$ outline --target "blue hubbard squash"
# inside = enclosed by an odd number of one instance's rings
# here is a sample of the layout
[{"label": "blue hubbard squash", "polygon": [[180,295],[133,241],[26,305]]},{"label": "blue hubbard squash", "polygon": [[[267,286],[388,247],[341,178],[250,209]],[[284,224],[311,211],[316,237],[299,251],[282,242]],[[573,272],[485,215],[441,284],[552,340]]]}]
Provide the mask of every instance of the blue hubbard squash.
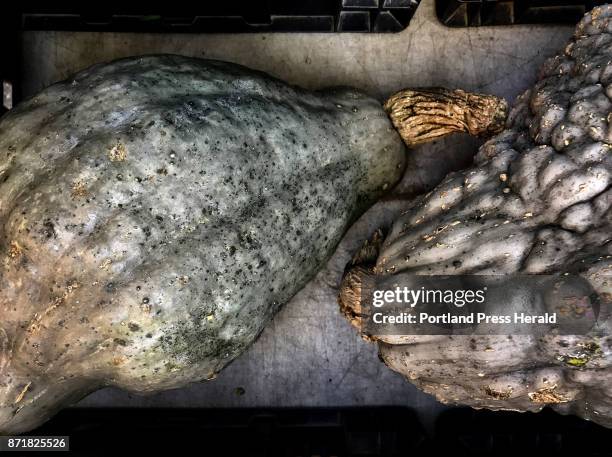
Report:
[{"label": "blue hubbard squash", "polygon": [[31,429],[64,406],[103,386],[116,386],[136,392],[151,392],[212,378],[255,340],[271,317],[326,263],[349,224],[400,179],[404,166],[404,145],[379,102],[353,88],[310,92],[234,64],[172,56],[146,56],[95,66],[48,88],[11,111],[0,120],[0,433],[18,433]]},{"label": "blue hubbard squash", "polygon": [[458,130],[484,135],[499,130],[505,115],[506,103],[494,97],[441,90],[423,93],[426,98],[435,93],[460,105],[451,124],[446,116],[405,119],[405,127],[399,135],[380,102],[350,87],[311,93],[263,74],[234,64],[166,55],[131,58],[93,67],[49,88],[12,110],[0,120],[0,433],[19,433],[33,428],[64,406],[103,386],[115,386],[139,393],[154,392],[212,378],[253,343],[273,315],[323,267],[351,222],[398,182],[405,168],[405,144],[412,145]]}]

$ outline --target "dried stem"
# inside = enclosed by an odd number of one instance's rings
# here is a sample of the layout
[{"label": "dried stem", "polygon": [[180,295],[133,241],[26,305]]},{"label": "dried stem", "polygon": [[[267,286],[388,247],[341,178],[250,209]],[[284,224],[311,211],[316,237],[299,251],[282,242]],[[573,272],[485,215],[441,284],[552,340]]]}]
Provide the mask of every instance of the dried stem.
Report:
[{"label": "dried stem", "polygon": [[434,140],[454,132],[465,132],[477,136],[491,136],[503,130],[507,114],[508,106],[506,101],[495,96],[470,93],[460,90],[450,90],[442,88],[429,88],[414,90],[407,89],[399,92],[390,97],[384,104],[385,109],[406,145],[413,146]]},{"label": "dried stem", "polygon": [[[364,278],[373,274],[378,254],[384,240],[383,231],[377,230],[372,236],[370,240],[365,241],[361,248],[355,255],[347,266],[340,288],[338,300],[341,312],[354,327],[362,330],[361,320],[363,316],[361,304],[362,284]],[[371,341],[375,339],[362,333],[362,338]]]}]

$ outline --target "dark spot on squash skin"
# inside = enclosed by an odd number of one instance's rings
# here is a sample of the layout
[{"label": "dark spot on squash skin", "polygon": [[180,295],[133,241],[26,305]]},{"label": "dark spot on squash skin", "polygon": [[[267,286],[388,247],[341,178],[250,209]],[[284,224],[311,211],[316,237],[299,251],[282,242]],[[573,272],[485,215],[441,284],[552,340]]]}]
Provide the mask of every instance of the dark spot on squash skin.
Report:
[{"label": "dark spot on squash skin", "polygon": [[43,223],[43,233],[46,238],[56,238],[57,236],[53,222],[49,220],[45,220]]}]

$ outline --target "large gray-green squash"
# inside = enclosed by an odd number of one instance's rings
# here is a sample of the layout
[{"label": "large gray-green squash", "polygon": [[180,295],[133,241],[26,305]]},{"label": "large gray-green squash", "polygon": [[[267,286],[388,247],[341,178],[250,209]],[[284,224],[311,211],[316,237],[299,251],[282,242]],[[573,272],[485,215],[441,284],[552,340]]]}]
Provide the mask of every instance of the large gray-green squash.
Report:
[{"label": "large gray-green squash", "polygon": [[333,251],[348,225],[402,175],[405,148],[379,102],[357,91],[347,88],[316,93],[298,89],[261,73],[228,63],[171,56],[151,56],[127,59],[89,69],[47,89],[10,112],[0,122],[0,433],[19,433],[35,427],[61,407],[102,386],[114,385],[140,393],[178,387],[193,381],[210,379],[253,342],[272,316],[317,272]]},{"label": "large gray-green squash", "polygon": [[[483,408],[537,411],[548,405],[561,412],[572,413],[612,428],[612,317],[609,313],[612,295],[612,6],[603,6],[584,16],[564,53],[549,60],[542,69],[538,83],[519,98],[507,121],[507,129],[481,147],[472,168],[448,176],[437,188],[406,208],[383,240],[379,232],[364,246],[344,278],[340,299],[344,313],[357,325],[360,320],[360,287],[365,277],[412,273],[416,275],[486,274],[493,275],[526,274],[579,275],[588,281],[602,301],[599,323],[586,335],[395,335],[377,336],[381,358],[389,366],[441,401]],[[396,114],[403,111],[401,93],[386,104]],[[503,310],[510,300],[490,305]]]}]

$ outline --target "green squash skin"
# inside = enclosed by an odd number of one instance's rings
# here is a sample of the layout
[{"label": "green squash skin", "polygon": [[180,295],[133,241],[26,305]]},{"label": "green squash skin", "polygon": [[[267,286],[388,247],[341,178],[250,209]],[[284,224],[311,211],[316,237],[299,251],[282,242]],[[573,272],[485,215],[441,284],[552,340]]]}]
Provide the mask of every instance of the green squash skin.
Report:
[{"label": "green squash skin", "polygon": [[18,433],[31,429],[66,404],[101,386],[112,385],[138,392],[153,392],[212,377],[250,346],[276,311],[307,283],[325,263],[351,222],[400,179],[404,166],[404,147],[378,101],[350,88],[311,93],[234,64],[172,56],[146,56],[92,67],[24,102],[0,121],[0,433]]}]

